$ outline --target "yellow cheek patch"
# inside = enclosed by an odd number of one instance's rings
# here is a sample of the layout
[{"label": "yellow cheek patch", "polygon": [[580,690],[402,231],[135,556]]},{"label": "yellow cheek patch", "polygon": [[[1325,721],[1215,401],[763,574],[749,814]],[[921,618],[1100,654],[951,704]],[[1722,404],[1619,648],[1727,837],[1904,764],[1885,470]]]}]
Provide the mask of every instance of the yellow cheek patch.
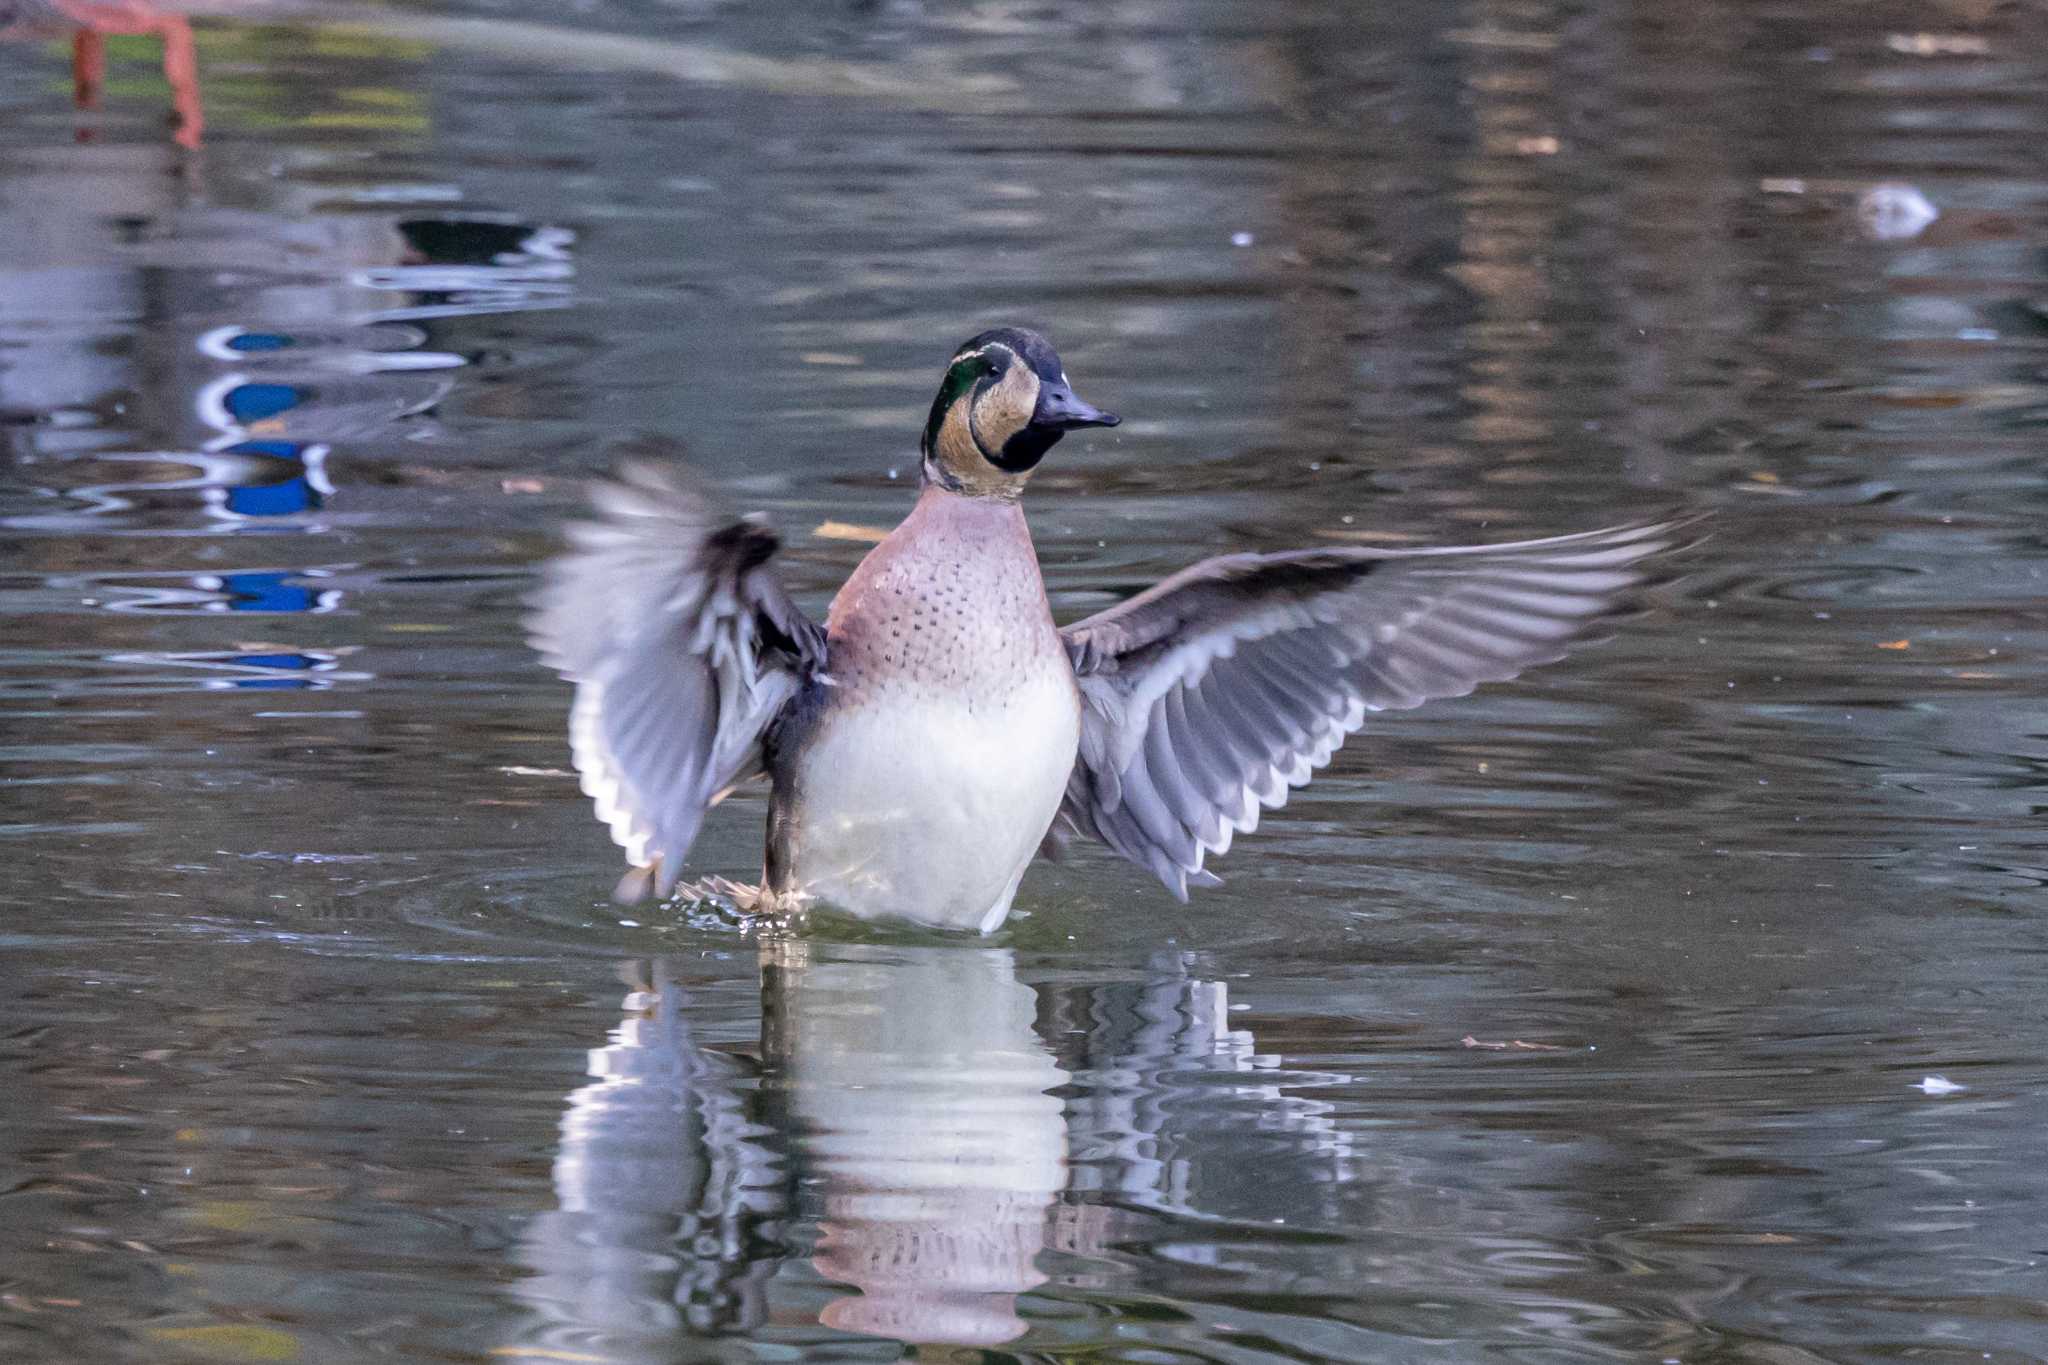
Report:
[{"label": "yellow cheek patch", "polygon": [[957,477],[965,479],[974,477],[984,462],[975,447],[968,419],[969,400],[964,396],[947,409],[934,444],[934,453],[940,464]]},{"label": "yellow cheek patch", "polygon": [[1013,363],[998,383],[987,389],[974,404],[971,416],[973,431],[983,452],[992,457],[999,454],[1007,442],[1027,425],[1036,409],[1041,382],[1027,364]]}]

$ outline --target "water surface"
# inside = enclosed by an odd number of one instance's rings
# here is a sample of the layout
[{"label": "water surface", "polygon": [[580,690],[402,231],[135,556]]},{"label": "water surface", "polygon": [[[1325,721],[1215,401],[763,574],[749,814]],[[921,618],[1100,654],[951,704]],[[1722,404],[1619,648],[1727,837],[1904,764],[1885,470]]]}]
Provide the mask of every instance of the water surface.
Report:
[{"label": "water surface", "polygon": [[[2048,34],[2036,9],[1977,5],[1283,4],[843,5],[800,23],[772,6],[507,4],[200,17],[205,137],[181,147],[152,39],[111,38],[102,107],[74,110],[62,37],[0,47],[0,1335],[9,1361],[892,1359],[914,1346],[1078,1361],[2048,1360],[2044,932],[2043,433],[2048,417]],[[819,527],[890,525],[912,496],[915,431],[951,347],[997,321],[1048,329],[1083,394],[1127,416],[1054,452],[1029,501],[1057,612],[1083,615],[1206,553],[1324,543],[1425,543],[1576,531],[1670,508],[1715,510],[1712,536],[1610,641],[1508,686],[1378,723],[1218,867],[1229,883],[1184,908],[1100,850],[1028,877],[1011,924],[989,941],[827,930],[797,941],[606,901],[618,863],[566,770],[565,691],[521,645],[520,598],[590,476],[628,440],[663,442],[786,533],[792,582],[817,610],[865,548]],[[709,822],[698,862],[737,877],[759,867],[761,801],[741,798]]]}]

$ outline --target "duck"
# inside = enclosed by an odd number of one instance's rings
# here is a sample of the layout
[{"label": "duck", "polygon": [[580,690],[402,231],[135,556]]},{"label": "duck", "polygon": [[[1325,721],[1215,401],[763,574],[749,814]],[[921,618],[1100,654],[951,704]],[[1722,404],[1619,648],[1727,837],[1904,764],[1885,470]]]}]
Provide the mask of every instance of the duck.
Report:
[{"label": "duck", "polygon": [[1219,880],[1206,866],[1320,770],[1368,717],[1462,694],[1560,658],[1647,579],[1646,561],[1680,542],[1684,517],[1511,543],[1426,548],[1348,545],[1210,557],[1105,610],[1063,626],[1054,620],[1020,495],[1065,435],[1121,420],[1079,398],[1045,336],[1000,326],[969,338],[949,359],[920,438],[920,492],[905,518],[860,561],[819,623],[794,601],[777,566],[782,542],[760,516],[734,516],[676,463],[630,459],[591,490],[594,517],[567,528],[568,548],[545,565],[527,623],[532,646],[573,688],[567,729],[579,782],[630,865],[615,894],[623,902],[673,895],[707,810],[750,781],[768,781],[764,873],[758,888],[713,878],[746,911],[789,913],[818,902],[859,918],[989,934],[1004,922],[1032,862],[1092,839],[1152,874],[1177,901]]}]

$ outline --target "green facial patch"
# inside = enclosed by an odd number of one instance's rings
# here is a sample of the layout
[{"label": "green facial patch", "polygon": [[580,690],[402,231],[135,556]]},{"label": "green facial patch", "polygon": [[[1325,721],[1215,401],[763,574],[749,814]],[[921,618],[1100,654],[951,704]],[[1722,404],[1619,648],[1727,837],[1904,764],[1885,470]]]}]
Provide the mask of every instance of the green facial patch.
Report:
[{"label": "green facial patch", "polygon": [[956,401],[970,390],[977,381],[991,371],[992,367],[984,354],[977,352],[960,357],[950,366],[944,377],[932,407],[921,441],[921,451],[928,456],[935,450],[939,433],[947,413]]}]

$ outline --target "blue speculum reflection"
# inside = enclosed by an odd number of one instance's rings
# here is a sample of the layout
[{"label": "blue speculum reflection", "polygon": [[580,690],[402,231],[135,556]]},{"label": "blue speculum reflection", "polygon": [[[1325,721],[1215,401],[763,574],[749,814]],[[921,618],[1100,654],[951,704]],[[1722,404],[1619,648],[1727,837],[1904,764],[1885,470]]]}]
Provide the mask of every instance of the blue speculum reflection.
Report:
[{"label": "blue speculum reflection", "polygon": [[318,508],[322,497],[333,490],[324,484],[322,468],[327,448],[282,441],[244,441],[224,448],[224,453],[264,457],[279,462],[279,477],[273,482],[229,486],[223,504],[225,510],[242,517],[294,515]]},{"label": "blue speculum reflection", "polygon": [[[190,350],[216,368],[198,371],[188,404],[203,438],[190,449],[123,450],[118,443],[96,443],[82,459],[90,466],[147,467],[147,479],[98,479],[61,489],[84,507],[77,513],[9,518],[10,523],[40,529],[105,526],[160,534],[221,528],[266,533],[285,530],[321,535],[331,529],[318,515],[336,495],[330,458],[426,422],[451,384],[428,374],[462,367],[464,357],[429,348],[430,334],[405,319],[450,318],[558,305],[572,275],[569,232],[500,220],[404,219],[390,224],[389,262],[351,268],[325,288],[337,304],[366,295],[375,305],[321,320],[312,332],[240,322],[206,327],[191,337]],[[186,578],[183,591],[156,585],[129,606],[154,611],[201,609],[254,614],[330,613],[346,609],[347,590],[318,582],[334,575],[325,563],[298,568],[257,568]],[[206,520],[176,526],[181,504]]]},{"label": "blue speculum reflection", "polygon": [[235,679],[232,685],[241,689],[305,689],[320,686],[322,682],[317,673],[334,667],[334,660],[311,654],[273,654],[245,654],[230,656],[227,661],[246,669],[261,670],[270,676],[254,676]]}]

